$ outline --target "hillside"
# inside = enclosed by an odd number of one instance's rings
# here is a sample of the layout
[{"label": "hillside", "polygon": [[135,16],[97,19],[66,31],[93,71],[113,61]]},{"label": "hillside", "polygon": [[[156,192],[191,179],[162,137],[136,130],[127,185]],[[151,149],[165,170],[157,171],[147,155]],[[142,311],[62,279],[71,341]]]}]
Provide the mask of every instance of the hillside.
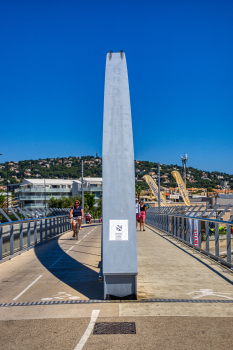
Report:
[{"label": "hillside", "polygon": [[[81,159],[84,159],[84,176],[98,177],[102,177],[102,160],[100,157],[88,156],[82,157],[52,158],[34,160],[27,160],[16,162],[12,161],[8,163],[8,176],[11,183],[21,182],[25,178],[51,178],[76,179],[81,177]],[[210,187],[215,188],[220,188],[222,181],[228,181],[230,187],[233,189],[233,175],[217,172],[210,172],[196,169],[191,167],[187,167],[187,187],[204,188]],[[150,174],[156,181],[158,168],[158,164],[147,161],[135,161],[135,181],[143,188],[147,188],[147,184],[142,179],[143,175]],[[175,181],[171,174],[172,170],[178,170],[182,175],[182,167],[177,165],[169,165],[161,164],[161,185],[167,187],[175,187],[176,185]],[[0,185],[6,185],[7,173],[7,163],[0,163]]]}]

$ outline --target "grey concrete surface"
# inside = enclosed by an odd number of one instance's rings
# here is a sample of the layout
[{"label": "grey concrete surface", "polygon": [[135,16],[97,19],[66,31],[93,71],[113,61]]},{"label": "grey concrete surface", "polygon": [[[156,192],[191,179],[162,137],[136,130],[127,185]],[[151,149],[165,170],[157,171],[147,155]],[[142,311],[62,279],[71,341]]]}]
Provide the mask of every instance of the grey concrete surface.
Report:
[{"label": "grey concrete surface", "polygon": [[[63,305],[49,305],[0,307],[0,349],[24,349],[74,349],[82,337],[89,323],[93,310],[100,310],[97,322],[136,322],[137,335],[90,335],[83,349],[162,349],[232,349],[233,339],[232,331],[233,323],[233,304],[173,302],[121,302]],[[81,242],[76,245],[77,241],[72,238],[71,231],[65,234],[26,253],[0,265],[0,302],[10,302],[39,275],[43,276],[16,301],[39,301],[44,298],[61,298],[66,301],[75,296],[85,300],[103,295],[102,285],[96,278],[99,270],[98,265],[100,258],[100,237],[101,227],[85,227],[80,234]],[[138,251],[139,261],[138,294],[141,298],[165,298],[190,299],[198,297],[202,299],[226,300],[232,297],[233,290],[232,286],[233,278],[232,272],[206,257],[167,236],[160,235],[147,228],[145,232],[138,231]],[[202,296],[200,292],[188,293],[199,289],[208,289],[217,294]],[[50,266],[60,257],[62,258],[51,269]]]},{"label": "grey concrete surface", "polygon": [[42,276],[39,280],[17,299],[17,302],[54,300],[91,299],[95,298],[102,299],[103,295],[102,285],[98,280],[101,243],[101,226],[85,226],[79,235],[79,242],[72,237],[72,232],[70,231],[61,236],[43,244],[8,261],[0,265],[0,303],[7,302],[15,302],[14,298],[18,296],[22,291],[40,276]]},{"label": "grey concrete surface", "polygon": [[231,270],[222,266],[216,262],[165,234],[157,233],[148,226],[145,232],[138,230],[138,263],[139,267],[138,282],[138,299],[158,298],[187,299],[206,299],[233,300],[233,274]]},{"label": "grey concrete surface", "polygon": [[[209,349],[228,350],[232,349],[233,335],[232,336],[233,319],[226,318],[184,317],[113,317],[97,319],[98,322],[136,322],[136,334],[129,335],[125,334],[99,335],[95,335],[91,334],[82,350],[88,350],[149,349],[167,350],[190,349],[208,350]],[[13,350],[17,349],[22,350],[73,350],[80,340],[88,325],[90,319],[84,317],[75,319],[60,319],[8,321],[0,321],[0,349],[9,350]]]}]

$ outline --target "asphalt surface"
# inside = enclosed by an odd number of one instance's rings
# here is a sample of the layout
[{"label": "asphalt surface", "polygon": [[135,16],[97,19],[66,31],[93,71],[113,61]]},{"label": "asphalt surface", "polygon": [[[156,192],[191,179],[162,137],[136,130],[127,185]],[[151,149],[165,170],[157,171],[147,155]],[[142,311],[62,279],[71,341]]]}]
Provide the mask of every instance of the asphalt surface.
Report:
[{"label": "asphalt surface", "polygon": [[[138,284],[138,299],[156,298],[160,299],[209,300],[230,301],[230,303],[150,302],[121,302],[117,301],[85,304],[44,305],[0,307],[0,349],[40,350],[45,349],[98,349],[216,349],[233,349],[233,339],[233,275],[231,271],[197,252],[167,236],[148,228],[143,232],[138,231],[138,263],[139,267]],[[44,301],[58,301],[103,299],[103,283],[98,282],[99,266],[101,255],[101,226],[90,225],[82,229],[78,241],[72,238],[72,232],[68,232],[0,265],[0,303]],[[136,322],[136,334],[117,334],[99,335],[93,334],[94,323],[90,324],[94,310],[99,313],[95,322]]]},{"label": "asphalt surface", "polygon": [[[224,350],[233,348],[232,344],[233,338],[232,334],[233,324],[233,319],[225,318],[197,317],[124,317],[105,318],[97,319],[98,322],[135,322],[136,326],[136,334],[125,334],[95,335],[91,334],[83,348],[85,350],[152,349],[171,350],[201,349],[205,350],[210,349],[215,349]],[[0,322],[0,349],[11,350],[45,350],[74,350],[76,346],[79,342],[89,323],[90,318],[75,318],[71,319],[50,319],[10,321]]]},{"label": "asphalt surface", "polygon": [[[72,232],[70,231],[59,237],[55,238],[24,253],[20,256],[16,257],[0,266],[0,303],[9,302],[28,302],[52,300],[57,300],[102,299],[103,293],[103,285],[98,281],[99,271],[99,263],[101,259],[101,226],[90,225],[85,227],[80,231],[78,241],[72,237]],[[36,282],[20,296],[19,295],[36,280]]]}]

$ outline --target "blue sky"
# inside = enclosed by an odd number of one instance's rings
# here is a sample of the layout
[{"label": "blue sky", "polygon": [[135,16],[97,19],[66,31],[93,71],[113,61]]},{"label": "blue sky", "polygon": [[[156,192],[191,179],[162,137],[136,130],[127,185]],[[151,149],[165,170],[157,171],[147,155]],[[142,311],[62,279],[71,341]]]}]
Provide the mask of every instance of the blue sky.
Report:
[{"label": "blue sky", "polygon": [[0,72],[1,76],[0,91],[0,101],[1,133],[0,144],[1,162],[52,157],[91,155],[97,153],[101,156],[105,61],[108,50],[117,51],[122,48],[126,54],[128,68],[135,150],[135,159],[153,161],[168,164],[181,164],[181,154],[187,153],[189,158],[187,165],[209,171],[215,170],[233,174],[232,150],[233,142],[232,132],[233,114],[233,1],[199,0],[192,1],[182,0],[146,1],[117,0],[106,1],[54,0],[38,1],[20,0],[8,0],[0,3]]}]

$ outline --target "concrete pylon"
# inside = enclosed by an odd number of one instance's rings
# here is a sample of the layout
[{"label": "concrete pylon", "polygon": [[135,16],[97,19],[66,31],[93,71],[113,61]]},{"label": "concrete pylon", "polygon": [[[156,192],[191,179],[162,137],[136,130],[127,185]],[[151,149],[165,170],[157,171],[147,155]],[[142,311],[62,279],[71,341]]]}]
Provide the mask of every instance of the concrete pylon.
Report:
[{"label": "concrete pylon", "polygon": [[127,67],[125,54],[121,51],[118,53],[107,53],[105,79],[104,106],[103,139],[103,148],[102,152],[103,162],[102,172],[103,178],[103,226],[102,249],[102,268],[104,287],[104,298],[132,296],[135,299],[137,292],[137,275],[138,271],[137,262],[137,248],[136,225],[135,200],[135,180],[133,139],[131,113],[129,89]]}]

